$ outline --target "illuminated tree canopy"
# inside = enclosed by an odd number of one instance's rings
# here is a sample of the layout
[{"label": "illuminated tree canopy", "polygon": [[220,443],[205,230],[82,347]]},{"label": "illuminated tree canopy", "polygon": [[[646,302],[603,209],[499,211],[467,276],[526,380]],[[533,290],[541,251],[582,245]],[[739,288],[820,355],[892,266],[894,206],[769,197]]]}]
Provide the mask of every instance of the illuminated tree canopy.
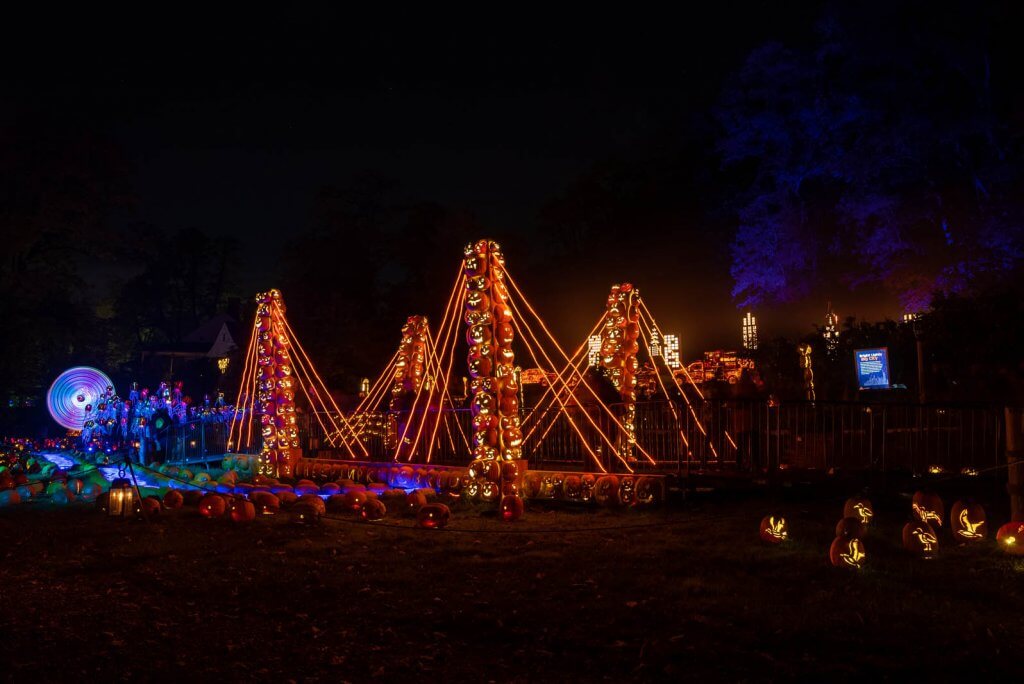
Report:
[{"label": "illuminated tree canopy", "polygon": [[732,245],[733,297],[740,306],[797,300],[825,275],[835,274],[851,288],[870,283],[881,284],[897,295],[907,311],[924,310],[935,291],[965,292],[986,279],[1014,267],[1022,256],[1020,214],[1015,192],[1024,178],[1019,135],[1006,125],[1015,86],[1011,55],[994,52],[989,36],[1000,20],[972,8],[942,19],[874,2],[873,11],[837,4],[820,19],[813,44],[793,48],[772,42],[753,51],[725,88],[717,112],[722,133],[717,147],[724,167],[735,182],[733,199],[737,228]]}]

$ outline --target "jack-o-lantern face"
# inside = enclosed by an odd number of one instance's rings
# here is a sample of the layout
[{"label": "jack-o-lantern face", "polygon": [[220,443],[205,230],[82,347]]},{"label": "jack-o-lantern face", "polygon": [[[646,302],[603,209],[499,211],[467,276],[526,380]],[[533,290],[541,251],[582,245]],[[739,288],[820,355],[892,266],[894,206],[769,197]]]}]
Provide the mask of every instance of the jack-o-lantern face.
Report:
[{"label": "jack-o-lantern face", "polygon": [[760,524],[760,537],[762,541],[773,545],[781,543],[787,539],[788,535],[787,523],[784,517],[780,515],[768,515],[763,518]]},{"label": "jack-o-lantern face", "polygon": [[913,521],[904,526],[902,535],[903,545],[909,551],[924,558],[932,558],[938,550],[938,539],[934,529],[925,521]]},{"label": "jack-o-lantern face", "polygon": [[582,488],[581,477],[574,475],[568,475],[563,482],[562,494],[564,499],[571,500],[579,500],[581,497]]},{"label": "jack-o-lantern face", "polygon": [[636,505],[650,505],[658,503],[662,495],[661,482],[656,478],[647,476],[643,476],[636,479],[634,496]]},{"label": "jack-o-lantern face", "polygon": [[580,501],[588,502],[592,500],[594,496],[594,490],[596,482],[596,478],[592,474],[586,473],[580,477],[580,486],[581,484],[580,497]]},{"label": "jack-o-lantern face", "polygon": [[944,505],[940,497],[933,493],[919,491],[914,494],[912,501],[912,510],[915,518],[923,522],[935,525],[941,527],[943,523],[944,511]]},{"label": "jack-o-lantern face", "polygon": [[598,504],[605,506],[617,506],[621,501],[619,497],[620,483],[618,477],[613,475],[606,475],[601,477],[596,481],[594,489],[594,497]]},{"label": "jack-o-lantern face", "polygon": [[871,503],[867,498],[855,497],[847,500],[845,504],[843,513],[844,517],[854,517],[859,519],[864,525],[869,525],[873,517],[873,508]]},{"label": "jack-o-lantern face", "polygon": [[979,504],[956,501],[950,512],[950,527],[955,538],[962,542],[973,542],[985,539],[987,529],[985,511]]},{"label": "jack-o-lantern face", "polygon": [[866,559],[866,552],[862,540],[855,538],[836,537],[832,543],[829,553],[830,562],[836,567],[846,567],[858,569],[862,567]]},{"label": "jack-o-lantern face", "polygon": [[629,506],[635,503],[636,482],[634,478],[630,477],[625,477],[620,480],[619,494],[619,498],[622,505]]}]

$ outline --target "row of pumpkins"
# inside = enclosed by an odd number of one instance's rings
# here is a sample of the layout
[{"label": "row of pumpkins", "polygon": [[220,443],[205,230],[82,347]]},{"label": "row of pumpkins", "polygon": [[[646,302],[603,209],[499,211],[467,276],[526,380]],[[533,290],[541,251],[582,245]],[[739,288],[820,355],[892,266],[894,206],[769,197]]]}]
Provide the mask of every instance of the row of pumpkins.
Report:
[{"label": "row of pumpkins", "polygon": [[[444,504],[428,501],[435,495],[432,490],[417,490],[407,493],[403,490],[386,490],[381,499],[374,490],[357,489],[329,496],[326,501],[320,495],[313,493],[298,494],[294,491],[282,490],[276,493],[261,490],[248,492],[247,497],[188,490],[171,489],[161,498],[154,495],[147,496],[136,503],[135,512],[140,516],[152,517],[158,515],[165,509],[174,510],[187,505],[196,506],[202,516],[208,518],[229,517],[232,521],[240,523],[254,520],[257,515],[271,515],[287,510],[291,522],[309,525],[316,524],[327,512],[356,514],[366,521],[381,521],[388,515],[388,507],[383,500],[388,500],[393,509],[414,516],[420,527],[430,529],[446,527],[451,515],[450,509]],[[108,491],[97,498],[96,504],[103,511],[107,510],[109,495]],[[520,500],[519,515],[523,512]]]},{"label": "row of pumpkins", "polygon": [[53,504],[68,504],[77,500],[90,501],[95,500],[102,492],[102,487],[98,484],[75,478],[69,478],[66,472],[58,470],[54,473],[52,478],[48,484],[38,481],[30,481],[20,473],[14,477],[13,486],[0,491],[0,507],[15,505],[36,498],[47,496]]},{"label": "row of pumpkins", "polygon": [[[863,541],[874,515],[870,499],[855,497],[845,501],[842,519],[837,523],[834,539],[829,549],[829,558],[832,566],[862,568],[867,556]],[[940,497],[935,493],[919,491],[913,495],[911,505],[911,520],[904,525],[902,532],[902,544],[906,550],[922,558],[933,558],[938,551],[939,541],[938,531],[944,524],[945,507]],[[959,500],[952,507],[948,521],[953,538],[961,544],[976,543],[986,538],[987,524],[984,508],[980,504]],[[1004,525],[997,531],[996,540],[1011,555],[1024,555],[1024,522],[1011,522]],[[788,539],[788,530],[784,516],[770,515],[761,520],[760,538],[771,545],[780,543]]]}]

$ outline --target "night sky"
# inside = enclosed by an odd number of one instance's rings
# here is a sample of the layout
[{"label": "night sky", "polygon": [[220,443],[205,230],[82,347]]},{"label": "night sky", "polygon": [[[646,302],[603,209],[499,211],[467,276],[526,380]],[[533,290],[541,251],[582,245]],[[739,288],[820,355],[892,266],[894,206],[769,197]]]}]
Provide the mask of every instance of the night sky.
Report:
[{"label": "night sky", "polygon": [[[706,189],[688,181],[713,176],[713,109],[726,79],[757,45],[773,40],[796,46],[811,39],[821,3],[719,3],[678,13],[567,23],[526,16],[509,23],[481,15],[397,31],[392,19],[325,15],[288,18],[184,17],[110,25],[48,27],[13,38],[6,88],[5,125],[31,120],[109,138],[124,154],[135,202],[111,221],[168,231],[193,226],[238,238],[244,245],[237,289],[244,293],[272,285],[275,274],[256,255],[270,236],[308,228],[317,190],[369,171],[396,182],[398,200],[427,200],[472,213],[506,249],[511,271],[530,274],[519,279],[564,337],[578,339],[601,310],[609,283],[635,281],[666,328],[680,333],[687,358],[712,345],[738,346],[740,313],[729,295],[729,218],[717,210]],[[668,170],[667,208],[623,226],[619,253],[594,252],[588,268],[559,271],[547,259],[542,212],[580,178],[608,163]],[[832,299],[841,316],[899,317],[896,299],[869,288],[853,293],[827,283],[821,291],[793,304],[757,310],[765,335],[807,333]],[[437,265],[439,278],[449,281],[462,245],[451,244],[451,262]],[[358,254],[341,254],[340,267]]]}]

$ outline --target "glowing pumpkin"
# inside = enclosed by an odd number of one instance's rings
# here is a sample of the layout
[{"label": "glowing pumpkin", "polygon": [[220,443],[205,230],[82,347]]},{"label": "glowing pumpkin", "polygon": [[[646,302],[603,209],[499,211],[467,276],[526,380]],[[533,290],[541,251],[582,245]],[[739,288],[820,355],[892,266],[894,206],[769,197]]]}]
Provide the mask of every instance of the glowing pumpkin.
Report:
[{"label": "glowing pumpkin", "polygon": [[406,511],[411,515],[416,515],[421,508],[427,505],[426,495],[420,489],[407,493],[405,500]]},{"label": "glowing pumpkin", "polygon": [[594,497],[594,490],[596,483],[596,479],[594,475],[589,473],[586,473],[580,476],[581,487],[580,500],[588,502]]},{"label": "glowing pumpkin", "polygon": [[759,533],[761,540],[772,545],[779,544],[788,539],[788,530],[786,521],[784,517],[780,515],[767,515],[761,520]]},{"label": "glowing pumpkin", "polygon": [[562,497],[568,500],[578,500],[581,498],[582,490],[582,485],[580,477],[575,475],[569,475],[563,480]]},{"label": "glowing pumpkin", "polygon": [[951,508],[949,521],[951,530],[955,539],[962,542],[973,542],[983,540],[987,531],[985,511],[981,505],[976,503],[970,503],[959,500]]},{"label": "glowing pumpkin", "polygon": [[344,496],[344,504],[345,510],[356,513],[360,512],[369,499],[366,491],[349,491]]},{"label": "glowing pumpkin", "polygon": [[199,512],[205,517],[210,518],[223,516],[227,509],[226,500],[218,494],[208,494],[201,497],[199,504]]},{"label": "glowing pumpkin", "polygon": [[640,505],[651,505],[659,503],[662,497],[662,488],[663,482],[658,478],[647,476],[643,476],[636,479],[635,492],[635,502]]},{"label": "glowing pumpkin", "polygon": [[293,491],[283,490],[285,491],[280,491],[275,494],[280,503],[280,506],[284,508],[288,508],[294,505],[298,501],[298,496]]},{"label": "glowing pumpkin", "polygon": [[619,477],[612,475],[605,475],[597,479],[594,488],[594,498],[599,505],[613,507],[618,506],[621,502],[619,498]]},{"label": "glowing pumpkin", "polygon": [[257,513],[261,515],[268,515],[276,513],[280,509],[281,503],[278,497],[271,493],[260,492],[256,492],[251,495],[250,500],[253,504]]},{"label": "glowing pumpkin", "polygon": [[524,504],[522,498],[514,494],[505,496],[501,499],[500,506],[500,514],[503,521],[515,521],[522,517],[524,510]]},{"label": "glowing pumpkin", "polygon": [[319,523],[321,518],[321,511],[314,506],[304,503],[297,503],[291,507],[289,517],[290,521],[295,524],[310,525],[315,525]]},{"label": "glowing pumpkin", "polygon": [[450,517],[450,511],[448,507],[442,504],[435,503],[422,506],[417,513],[417,523],[421,528],[430,529],[439,529],[444,527],[448,524]]},{"label": "glowing pumpkin", "polygon": [[848,567],[858,569],[862,567],[866,559],[866,551],[863,543],[861,539],[853,537],[849,538],[843,537],[836,537],[830,546],[829,555],[831,564],[836,567]]},{"label": "glowing pumpkin", "polygon": [[367,500],[361,509],[360,514],[363,520],[370,521],[378,521],[385,518],[387,510],[385,504],[377,498]]},{"label": "glowing pumpkin", "polygon": [[1016,556],[1024,556],[1024,522],[1008,522],[998,529],[996,535],[996,540],[999,545],[1006,553]]},{"label": "glowing pumpkin", "polygon": [[299,497],[296,505],[307,505],[317,510],[321,516],[326,514],[326,505],[323,499],[315,494],[307,494]]},{"label": "glowing pumpkin", "polygon": [[242,522],[248,522],[254,520],[256,513],[256,509],[254,505],[251,501],[240,499],[235,499],[232,503],[230,513],[232,521],[237,523]]},{"label": "glowing pumpkin", "polygon": [[163,505],[168,509],[178,509],[184,504],[184,498],[180,492],[176,490],[168,490],[163,497]]},{"label": "glowing pumpkin", "polygon": [[944,511],[944,505],[940,497],[934,493],[919,491],[913,495],[912,502],[912,510],[915,518],[923,522],[935,525],[941,527],[943,523]]},{"label": "glowing pumpkin", "polygon": [[845,517],[838,522],[835,532],[835,537],[854,538],[862,539],[867,533],[868,526],[862,522],[859,517]]},{"label": "glowing pumpkin", "polygon": [[925,558],[931,558],[938,552],[938,539],[935,531],[928,522],[918,520],[907,523],[904,527],[902,533],[902,540],[904,548],[918,556]]},{"label": "glowing pumpkin", "polygon": [[872,505],[869,499],[861,497],[854,497],[847,500],[844,505],[843,517],[853,517],[857,518],[865,525],[870,525],[874,514]]}]

